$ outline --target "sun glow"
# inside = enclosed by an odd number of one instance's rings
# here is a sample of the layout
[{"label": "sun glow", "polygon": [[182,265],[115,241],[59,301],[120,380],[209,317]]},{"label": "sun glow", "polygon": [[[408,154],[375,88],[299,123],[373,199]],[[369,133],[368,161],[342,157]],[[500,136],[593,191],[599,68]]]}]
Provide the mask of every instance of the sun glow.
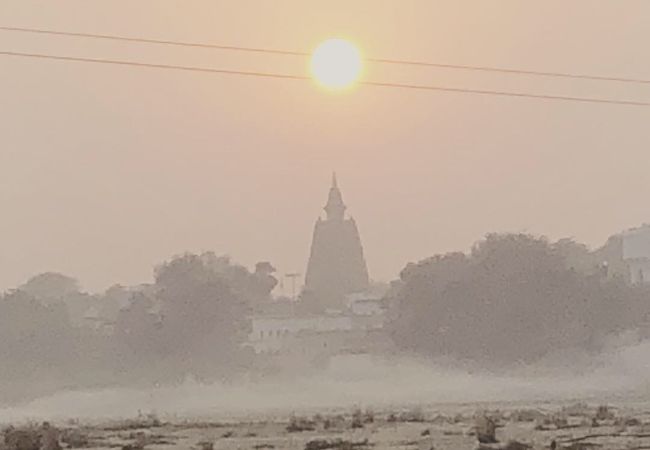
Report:
[{"label": "sun glow", "polygon": [[311,60],[311,71],[312,75],[318,83],[325,87],[333,89],[341,89],[349,87],[358,79],[362,69],[361,56],[359,51],[351,42],[341,39],[328,39],[320,44],[313,52]]}]

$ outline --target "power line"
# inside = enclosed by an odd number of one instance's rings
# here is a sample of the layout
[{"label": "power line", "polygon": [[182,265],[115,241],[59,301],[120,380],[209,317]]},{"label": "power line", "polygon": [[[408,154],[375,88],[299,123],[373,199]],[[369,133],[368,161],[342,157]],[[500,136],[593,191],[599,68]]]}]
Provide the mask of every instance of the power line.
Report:
[{"label": "power line", "polygon": [[187,66],[147,63],[131,61],[91,58],[65,56],[5,51],[0,51],[0,55],[33,58],[48,59],[64,61],[82,62],[104,64],[150,68],[176,70],[198,72],[224,74],[272,78],[302,80],[309,80],[310,78],[306,76],[263,72],[249,71],[244,71],[225,69],[204,68],[191,66]]},{"label": "power line", "polygon": [[[131,42],[201,48],[222,50],[297,56],[310,56],[309,52],[238,46],[165,40],[122,36],[50,30],[30,28],[0,26],[0,30],[5,31],[87,38]],[[540,71],[497,67],[439,63],[421,61],[380,58],[366,58],[365,61],[384,64],[403,65],[486,72],[493,72],[509,74],[547,77],[590,80],[640,84],[650,84],[650,80],[646,79],[592,75],[565,72]]]},{"label": "power line", "polygon": [[[149,63],[119,60],[78,57],[6,51],[0,51],[0,56],[7,56],[77,62],[91,63],[111,65],[130,66],[145,68],[164,69],[219,74],[297,80],[311,80],[308,76],[275,73],[258,71],[248,71],[225,69],[205,68],[199,67]],[[606,99],[589,97],[579,97],[523,93],[504,91],[457,88],[441,86],[369,81],[359,81],[360,84],[370,86],[405,89],[450,92],[538,99],[619,105],[634,106],[650,106],[650,102]]]},{"label": "power line", "polygon": [[487,72],[495,72],[508,74],[536,76],[558,78],[579,79],[597,81],[604,81],[639,84],[650,84],[650,80],[630,78],[602,76],[561,72],[553,72],[539,71],[481,66],[461,65],[437,63],[414,61],[383,59],[368,59],[368,61],[390,64],[397,64],[453,69]]},{"label": "power line", "polygon": [[650,102],[603,99],[603,98],[565,96],[556,95],[536,94],[512,92],[508,91],[488,90],[461,88],[456,88],[440,86],[424,85],[408,84],[385,82],[363,81],[360,83],[371,86],[423,90],[427,90],[474,94],[516,97],[549,100],[568,101],[590,103],[612,104],[634,106],[650,106]]},{"label": "power line", "polygon": [[164,40],[121,36],[98,34],[59,31],[27,28],[0,26],[0,30],[5,31],[25,32],[29,33],[75,37],[132,42],[167,45],[185,47],[190,47],[212,49],[234,51],[240,51],[256,53],[265,53],[296,56],[310,56],[308,52],[291,51],[249,47],[224,45]]}]

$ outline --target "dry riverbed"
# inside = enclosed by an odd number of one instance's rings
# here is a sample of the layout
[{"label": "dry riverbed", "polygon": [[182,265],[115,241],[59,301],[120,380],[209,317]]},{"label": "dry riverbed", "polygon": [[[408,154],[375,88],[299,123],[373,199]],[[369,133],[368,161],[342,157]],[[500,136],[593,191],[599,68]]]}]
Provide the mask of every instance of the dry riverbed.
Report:
[{"label": "dry riverbed", "polygon": [[[555,408],[505,408],[497,410],[481,410],[465,407],[455,412],[427,409],[383,410],[379,411],[359,410],[284,417],[226,422],[205,422],[194,420],[165,420],[152,417],[90,425],[81,423],[56,424],[63,448],[121,449],[126,450],[164,450],[168,449],[225,450],[237,449],[248,450],[327,450],[403,449],[408,450],[471,450],[479,448],[475,426],[477,417],[490,417],[496,427],[496,444],[486,444],[484,448],[549,449],[554,441],[557,449],[650,449],[650,412],[640,409],[579,403]],[[5,430],[4,446],[6,450],[37,450],[28,448],[19,448],[9,434],[26,431],[39,434],[40,425],[15,425],[14,429]]]}]

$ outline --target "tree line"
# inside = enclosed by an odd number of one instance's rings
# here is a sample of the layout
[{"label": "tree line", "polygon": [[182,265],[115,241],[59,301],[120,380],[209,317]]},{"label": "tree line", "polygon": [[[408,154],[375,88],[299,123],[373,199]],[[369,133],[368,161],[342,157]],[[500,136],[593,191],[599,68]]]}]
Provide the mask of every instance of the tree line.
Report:
[{"label": "tree line", "polygon": [[469,253],[451,253],[432,257],[406,266],[389,295],[391,310],[390,329],[394,340],[401,349],[429,357],[447,357],[475,361],[487,366],[498,366],[517,362],[528,363],[563,350],[575,350],[596,353],[603,349],[610,337],[629,330],[637,330],[641,338],[647,335],[650,316],[650,290],[645,286],[630,286],[624,279],[608,274],[606,265],[583,245],[566,239],[551,243],[545,238],[522,234],[490,234],[475,245]]},{"label": "tree line", "polygon": [[[99,296],[82,292],[75,279],[56,273],[41,274],[0,296],[0,397],[35,395],[62,388],[97,387],[117,384],[164,383],[179,381],[189,374],[203,380],[238,378],[254,365],[252,352],[244,344],[250,329],[250,316],[256,306],[270,302],[277,282],[272,264],[261,262],[251,271],[225,257],[210,253],[177,255],[154,269],[154,283],[133,288],[114,286]],[[532,362],[564,349],[598,353],[612,335],[635,329],[643,337],[647,336],[650,320],[650,288],[630,285],[618,277],[611,277],[586,246],[567,239],[556,242],[524,234],[489,234],[469,251],[437,255],[406,266],[384,298],[389,310],[386,330],[400,352],[435,358],[475,361],[486,367],[508,367],[513,364]],[[109,328],[92,320],[111,316]]]},{"label": "tree line", "polygon": [[[91,295],[80,291],[75,279],[56,273],[46,273],[35,276],[23,285],[0,295],[0,397],[18,399],[63,388],[98,387],[116,384],[161,383],[179,381],[188,375],[207,380],[221,379],[236,376],[248,365],[252,356],[243,344],[249,329],[248,318],[255,303],[268,301],[277,282],[270,263],[259,263],[253,272],[209,251],[201,255],[187,254],[178,256],[155,267],[153,284],[132,288],[114,286],[101,295]],[[110,327],[93,321],[110,316]]]}]

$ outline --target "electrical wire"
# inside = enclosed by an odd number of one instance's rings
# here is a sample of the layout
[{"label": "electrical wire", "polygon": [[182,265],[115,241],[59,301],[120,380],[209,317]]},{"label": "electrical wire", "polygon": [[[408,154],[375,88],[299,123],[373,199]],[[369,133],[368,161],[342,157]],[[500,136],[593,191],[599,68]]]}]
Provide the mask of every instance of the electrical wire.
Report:
[{"label": "electrical wire", "polygon": [[[234,51],[283,55],[300,56],[304,57],[311,56],[309,52],[285,50],[240,46],[189,42],[133,37],[89,33],[58,31],[32,28],[0,26],[0,30],[4,31],[17,32],[98,39],[165,45]],[[650,84],[650,79],[594,75],[564,72],[542,71],[472,65],[450,64],[433,62],[397,59],[379,58],[365,58],[366,62],[396,65],[403,65],[486,72],[494,72],[508,74],[546,77],[576,79],[641,84]]]},{"label": "electrical wire", "polygon": [[[307,76],[255,71],[249,71],[225,69],[207,68],[166,64],[146,63],[142,62],[106,59],[67,56],[33,53],[6,51],[0,51],[0,56],[4,56],[64,61],[126,66],[208,73],[270,78],[297,80],[311,80]],[[650,102],[627,100],[619,100],[588,97],[578,97],[540,94],[478,89],[457,88],[442,86],[400,83],[369,81],[360,81],[359,84],[369,86],[404,89],[449,92],[512,97],[565,101],[646,107],[650,106]]]}]

